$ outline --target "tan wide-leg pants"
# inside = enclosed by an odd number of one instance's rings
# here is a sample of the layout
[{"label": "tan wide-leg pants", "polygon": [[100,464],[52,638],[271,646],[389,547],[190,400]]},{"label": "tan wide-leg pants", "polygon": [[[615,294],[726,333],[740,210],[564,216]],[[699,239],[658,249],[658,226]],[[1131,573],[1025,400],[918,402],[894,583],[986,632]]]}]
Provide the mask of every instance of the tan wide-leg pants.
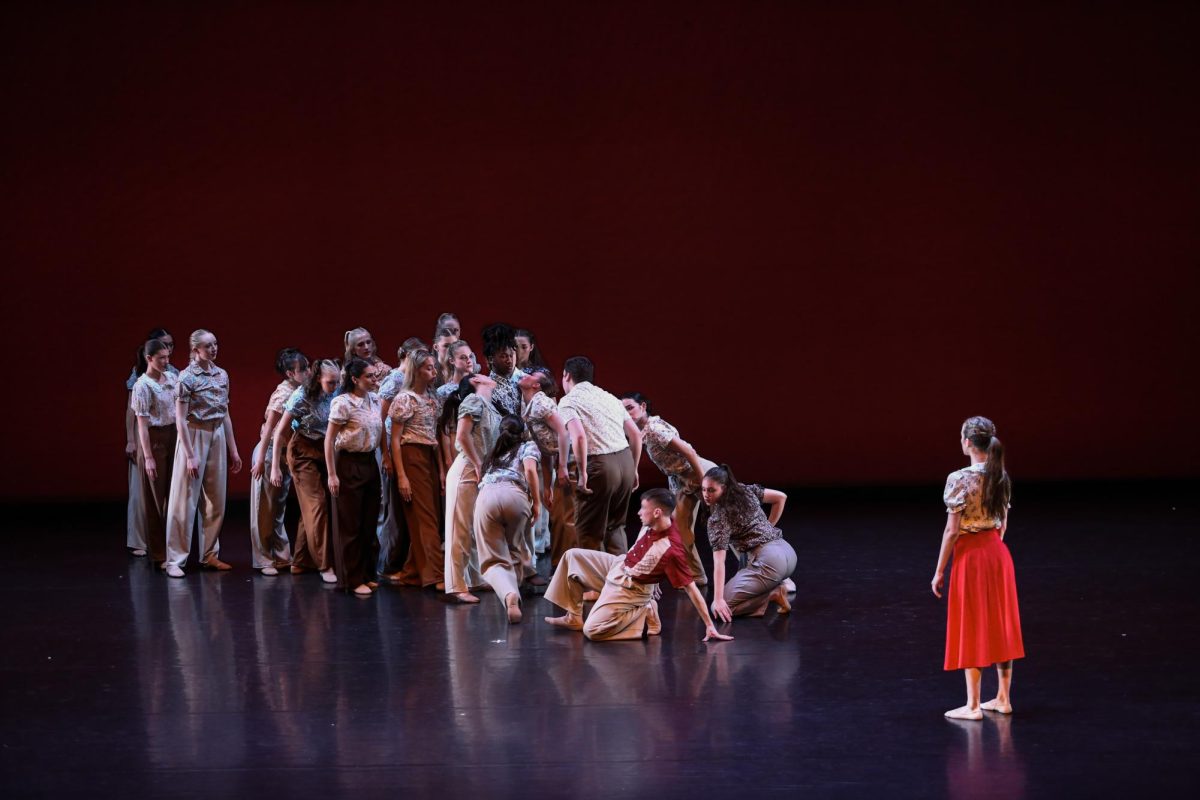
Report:
[{"label": "tan wide-leg pants", "polygon": [[324,440],[313,440],[296,433],[291,438],[288,447],[288,462],[301,512],[302,523],[299,527],[294,547],[293,562],[295,566],[325,571],[334,567],[334,559],[331,544],[331,527],[329,515],[328,474],[323,451]]},{"label": "tan wide-leg pants", "polygon": [[149,427],[148,434],[151,452],[156,462],[157,476],[152,482],[146,473],[144,453],[139,446],[136,467],[139,474],[140,483],[138,495],[142,504],[141,516],[144,521],[145,542],[143,546],[148,550],[152,562],[157,565],[166,559],[166,536],[170,491],[177,438],[177,433],[174,425]]},{"label": "tan wide-leg pants", "polygon": [[551,553],[551,564],[552,570],[556,569],[564,553],[571,548],[579,547],[575,524],[576,512],[576,500],[573,488],[578,478],[578,471],[575,463],[570,463],[568,467],[571,486],[565,486],[559,483],[556,476],[553,490],[552,505],[550,511]]},{"label": "tan wide-leg pants", "polygon": [[600,591],[600,596],[584,623],[583,632],[590,640],[597,641],[640,639],[645,629],[649,612],[657,606],[651,596],[652,586],[638,583],[627,578],[624,572],[624,556],[575,547],[565,553],[545,593],[545,598],[572,614],[583,615],[583,592],[588,591]]},{"label": "tan wide-leg pants", "polygon": [[198,467],[198,477],[192,478],[188,471],[185,447],[177,444],[173,463],[166,538],[166,562],[182,568],[186,565],[190,551],[193,525],[199,516],[201,542],[200,563],[219,556],[219,539],[225,508],[227,473],[227,452],[222,419],[208,422],[188,421],[187,432]]},{"label": "tan wide-leg pants", "polygon": [[531,513],[531,500],[524,490],[514,483],[506,481],[487,485],[479,491],[474,510],[474,530],[483,578],[493,589],[503,603],[510,593],[519,593],[519,583],[531,573],[532,559],[526,536]]},{"label": "tan wide-leg pants", "polygon": [[703,586],[707,584],[707,575],[695,543],[695,524],[698,513],[700,500],[698,492],[690,492],[685,489],[676,492],[676,507],[674,515],[674,521],[679,532],[682,545],[688,559],[689,566],[698,585]]},{"label": "tan wide-leg pants", "polygon": [[441,491],[436,452],[433,446],[407,443],[400,448],[406,476],[412,491],[412,502],[404,502],[397,489],[393,489],[393,502],[399,505],[408,534],[409,542],[408,553],[401,572],[400,583],[429,587],[443,581],[445,555],[441,539],[439,505]]},{"label": "tan wide-leg pants", "polygon": [[474,467],[464,455],[459,452],[448,472],[446,479],[446,498],[444,568],[445,591],[449,594],[466,592],[483,582],[479,569],[473,527],[474,508],[478,491]]},{"label": "tan wide-leg pants", "polygon": [[796,568],[797,556],[791,545],[783,539],[777,539],[748,552],[747,566],[734,574],[725,584],[724,597],[733,616],[753,615],[765,610],[771,594]]},{"label": "tan wide-leg pants", "polygon": [[[291,565],[292,553],[285,525],[286,506],[292,483],[291,474],[285,459],[281,464],[282,482],[278,488],[269,481],[273,458],[273,444],[267,442],[263,473],[260,478],[252,478],[251,493],[250,530],[252,565],[257,570],[271,565],[277,567]],[[304,522],[302,516],[297,533],[297,540],[302,535]],[[256,460],[261,446],[261,441],[255,448],[251,463]]]},{"label": "tan wide-leg pants", "polygon": [[[128,467],[127,541],[126,547],[131,550],[147,550],[146,532],[145,499],[142,494],[142,480],[144,472],[141,466],[142,460],[141,445],[136,443],[137,453],[134,461],[127,461]],[[163,468],[167,465],[160,463],[158,466],[160,471],[169,472]]]}]

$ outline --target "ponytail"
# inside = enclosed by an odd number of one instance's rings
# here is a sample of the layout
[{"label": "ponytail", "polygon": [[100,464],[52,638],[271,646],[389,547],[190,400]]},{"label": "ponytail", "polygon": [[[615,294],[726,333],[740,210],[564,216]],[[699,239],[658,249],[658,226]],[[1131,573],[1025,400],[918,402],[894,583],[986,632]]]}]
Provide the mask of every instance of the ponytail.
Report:
[{"label": "ponytail", "polygon": [[733,494],[748,495],[748,490],[737,480],[728,464],[723,463],[710,469],[702,476],[719,484],[723,487],[723,493],[721,498],[718,502],[725,503]]},{"label": "ponytail", "polygon": [[523,420],[517,415],[507,414],[501,421],[498,427],[498,434],[495,446],[483,463],[483,474],[487,474],[493,467],[509,458],[523,442],[525,427]]},{"label": "ponytail", "polygon": [[1011,482],[1004,465],[1004,449],[1001,441],[993,434],[986,449],[987,458],[984,469],[984,481],[981,502],[984,511],[990,516],[1003,519],[1011,497]]}]

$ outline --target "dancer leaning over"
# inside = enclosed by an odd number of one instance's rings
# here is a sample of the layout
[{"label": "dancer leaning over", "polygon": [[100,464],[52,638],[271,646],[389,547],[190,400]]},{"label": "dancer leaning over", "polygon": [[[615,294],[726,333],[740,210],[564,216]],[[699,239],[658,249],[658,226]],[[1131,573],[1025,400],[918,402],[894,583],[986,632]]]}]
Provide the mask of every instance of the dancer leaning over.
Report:
[{"label": "dancer leaning over", "polygon": [[[762,617],[771,601],[777,604],[781,613],[791,612],[784,582],[796,568],[796,553],[777,526],[787,499],[784,493],[754,484],[740,484],[726,464],[707,470],[702,481],[702,498],[712,512],[708,522],[708,534],[713,553],[713,577],[714,597],[712,608],[715,618],[731,623],[733,616]],[[726,550],[731,547],[747,556],[747,565],[725,582]],[[769,518],[762,510],[764,501],[772,507]]]},{"label": "dancer leaning over", "polygon": [[[949,719],[981,720],[983,710],[1012,714],[1010,694],[1013,660],[1024,656],[1013,562],[1004,538],[1008,528],[1011,481],[1004,467],[1003,447],[989,418],[973,417],[964,422],[960,432],[962,452],[970,458],[970,466],[949,474],[943,496],[948,515],[931,589],[940,599],[946,565],[953,551],[953,565],[948,592],[947,629],[944,670],[964,670],[968,703],[944,714]],[[996,664],[999,689],[994,699],[980,704],[981,668]]]},{"label": "dancer leaning over", "polygon": [[[643,494],[638,515],[644,526],[636,542],[626,555],[617,555],[589,549],[573,548],[564,555],[545,594],[546,599],[566,610],[565,616],[544,618],[553,626],[582,631],[592,641],[638,639],[644,634],[657,635],[662,631],[657,602],[660,582],[665,576],[674,587],[685,591],[705,625],[704,641],[733,639],[718,632],[690,571],[677,528],[671,518],[675,505],[675,497],[668,489],[651,489]],[[583,615],[584,592],[599,591],[599,598],[584,622]]]}]

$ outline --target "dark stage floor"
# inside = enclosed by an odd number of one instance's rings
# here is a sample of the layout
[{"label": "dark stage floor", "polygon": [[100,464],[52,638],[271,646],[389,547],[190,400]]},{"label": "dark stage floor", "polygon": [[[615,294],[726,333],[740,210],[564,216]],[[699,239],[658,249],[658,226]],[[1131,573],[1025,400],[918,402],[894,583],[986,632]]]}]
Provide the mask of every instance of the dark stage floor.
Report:
[{"label": "dark stage floor", "polygon": [[734,622],[735,642],[701,645],[702,629],[684,596],[666,591],[663,636],[640,642],[594,644],[540,622],[553,608],[542,598],[526,600],[526,623],[510,628],[494,595],[477,607],[449,606],[427,592],[386,588],[369,601],[334,593],[314,576],[263,578],[249,570],[245,506],[232,505],[221,552],[238,569],[169,580],[123,550],[123,508],[5,509],[3,704],[0,747],[4,796],[319,797],[323,796],[602,797],[758,796],[769,790],[797,791],[796,797],[1072,797],[1181,796],[1195,793],[1200,691],[1194,682],[1197,646],[1196,505],[1188,485],[1020,487],[1009,540],[1016,564],[1028,658],[1015,666],[1014,717],[955,724],[940,715],[963,701],[962,674],[941,672],[944,606],[928,592],[943,520],[937,486],[919,500],[910,492],[793,492],[783,527],[799,553],[794,614]]}]

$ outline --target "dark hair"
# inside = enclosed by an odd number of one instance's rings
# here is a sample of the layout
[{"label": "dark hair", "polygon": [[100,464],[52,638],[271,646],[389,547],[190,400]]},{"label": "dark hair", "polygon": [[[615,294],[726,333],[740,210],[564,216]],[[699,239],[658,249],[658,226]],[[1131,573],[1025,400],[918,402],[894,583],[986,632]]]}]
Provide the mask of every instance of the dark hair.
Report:
[{"label": "dark hair", "polygon": [[160,352],[169,348],[165,342],[158,338],[151,338],[142,345],[138,350],[138,355],[139,363],[135,373],[139,376],[145,374],[148,368],[147,362],[150,357]]},{"label": "dark hair", "polygon": [[276,360],[275,369],[279,375],[286,377],[288,371],[308,369],[309,361],[305,355],[295,348],[290,347],[286,347],[278,351]]},{"label": "dark hair", "polygon": [[549,397],[557,397],[558,392],[556,384],[547,367],[535,367],[529,373],[539,377],[539,389]]},{"label": "dark hair", "polygon": [[632,399],[637,404],[641,404],[646,406],[646,413],[648,414],[652,413],[652,406],[650,402],[642,393],[635,391],[631,391],[623,393],[619,397],[619,399]]},{"label": "dark hair", "polygon": [[661,507],[670,514],[674,512],[676,505],[676,498],[673,492],[665,488],[654,488],[643,492],[640,499],[643,501],[649,501]]},{"label": "dark hair", "polygon": [[439,325],[435,331],[434,340],[448,336],[454,336],[457,338],[460,334],[456,334],[448,328]]},{"label": "dark hair", "polygon": [[430,348],[418,337],[408,337],[402,344],[397,353],[398,362],[402,363],[408,356],[412,352],[419,350],[427,350]]},{"label": "dark hair", "polygon": [[738,482],[731,469],[727,464],[722,463],[709,469],[703,477],[711,480],[723,486],[723,494],[718,502],[723,504],[728,502],[734,494],[752,497],[757,503],[757,500],[743,485]]},{"label": "dark hair", "polygon": [[962,435],[969,440],[974,447],[986,453],[981,503],[983,510],[992,517],[1004,518],[1011,498],[1011,480],[1005,469],[1003,445],[997,437],[995,424],[987,418],[975,415],[964,422],[962,428]]},{"label": "dark hair", "polygon": [[571,376],[572,380],[577,383],[584,382],[592,382],[594,377],[594,365],[586,356],[574,356],[567,359],[563,367],[563,372]]},{"label": "dark hair", "polygon": [[349,394],[353,392],[354,388],[354,380],[361,377],[365,371],[372,366],[368,361],[358,358],[352,358],[345,366],[343,372],[342,387],[343,393]]},{"label": "dark hair", "polygon": [[515,414],[505,414],[496,430],[496,445],[488,456],[483,462],[483,474],[487,475],[496,464],[508,460],[525,439],[525,421]]},{"label": "dark hair", "polygon": [[[145,342],[136,350],[134,369],[135,375],[139,376],[145,373],[146,369]],[[155,328],[150,330],[146,337],[146,341],[157,340],[164,336],[172,336],[165,328]]]},{"label": "dark hair", "polygon": [[531,368],[547,366],[538,345],[537,347],[536,339],[532,331],[525,329],[517,329],[514,334],[514,338],[523,336],[529,340],[531,347],[527,364]]},{"label": "dark hair", "polygon": [[483,329],[481,334],[483,354],[486,359],[490,360],[495,354],[507,349],[516,349],[515,332],[511,325],[499,322],[487,326]]},{"label": "dark hair", "polygon": [[146,340],[159,339],[165,336],[172,336],[165,328],[159,327],[151,330],[147,335]]},{"label": "dark hair", "polygon": [[319,359],[313,366],[311,374],[308,380],[304,385],[304,397],[310,402],[316,401],[320,396],[322,391],[321,380],[321,375],[325,368],[333,369],[340,372],[340,363],[335,359]]}]

